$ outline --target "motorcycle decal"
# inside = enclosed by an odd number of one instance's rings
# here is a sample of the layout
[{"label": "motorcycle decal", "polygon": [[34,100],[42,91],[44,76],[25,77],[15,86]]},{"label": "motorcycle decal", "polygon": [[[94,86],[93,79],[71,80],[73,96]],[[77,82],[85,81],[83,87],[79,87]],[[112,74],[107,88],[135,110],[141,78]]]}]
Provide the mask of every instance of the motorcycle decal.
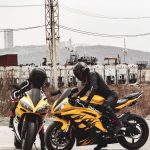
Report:
[{"label": "motorcycle decal", "polygon": [[84,125],[86,124],[84,123],[89,124],[96,127],[100,130],[104,132],[108,132],[107,131],[103,126],[102,123],[101,123],[99,118],[95,118],[95,117],[85,113],[82,113],[82,114],[74,116],[73,116],[75,124],[76,123],[83,123],[79,125],[80,128],[84,128],[88,126]]},{"label": "motorcycle decal", "polygon": [[96,139],[94,138],[95,139],[90,139],[86,138],[86,139],[79,141],[79,144],[82,146],[89,145],[93,145],[91,144],[95,143]]}]

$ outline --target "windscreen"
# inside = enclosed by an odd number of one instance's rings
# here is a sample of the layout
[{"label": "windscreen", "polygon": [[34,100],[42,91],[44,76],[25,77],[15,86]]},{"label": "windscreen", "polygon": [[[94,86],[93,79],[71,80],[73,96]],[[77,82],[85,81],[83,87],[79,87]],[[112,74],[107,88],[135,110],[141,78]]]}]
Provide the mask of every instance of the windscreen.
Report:
[{"label": "windscreen", "polygon": [[35,107],[41,99],[42,97],[41,90],[36,88],[32,88],[34,89],[29,90],[27,93],[32,101],[34,105]]},{"label": "windscreen", "polygon": [[58,99],[56,105],[57,105],[63,100],[68,97],[71,93],[71,89],[67,88],[68,89],[65,89],[63,93]]}]

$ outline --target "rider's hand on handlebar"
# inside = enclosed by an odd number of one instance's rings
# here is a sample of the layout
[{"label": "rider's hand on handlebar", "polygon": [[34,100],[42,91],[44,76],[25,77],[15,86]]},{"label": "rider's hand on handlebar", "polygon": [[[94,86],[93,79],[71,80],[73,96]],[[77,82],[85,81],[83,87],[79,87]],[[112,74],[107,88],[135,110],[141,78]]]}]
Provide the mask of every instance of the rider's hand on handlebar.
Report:
[{"label": "rider's hand on handlebar", "polygon": [[88,107],[88,103],[85,101],[79,100],[81,99],[76,99],[76,104],[74,104],[78,107],[86,107],[84,108]]}]

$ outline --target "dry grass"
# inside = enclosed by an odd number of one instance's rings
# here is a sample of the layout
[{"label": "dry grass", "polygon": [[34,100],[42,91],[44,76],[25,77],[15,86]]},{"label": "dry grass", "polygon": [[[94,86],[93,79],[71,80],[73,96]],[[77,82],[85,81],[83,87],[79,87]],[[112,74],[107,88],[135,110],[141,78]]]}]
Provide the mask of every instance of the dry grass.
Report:
[{"label": "dry grass", "polygon": [[136,92],[143,91],[144,93],[143,95],[139,100],[137,104],[131,107],[126,108],[122,111],[126,112],[124,111],[129,111],[140,115],[145,117],[150,114],[150,98],[149,100],[150,96],[150,84],[142,84],[138,86],[121,85],[110,87],[113,89],[118,93],[120,99],[121,98],[125,96],[125,95],[130,94]]},{"label": "dry grass", "polygon": [[0,84],[0,115],[3,116],[8,116],[9,111],[8,111],[10,108],[12,104],[11,103],[10,97],[10,93],[12,90],[11,85],[10,87],[11,83],[10,80],[6,80],[4,85],[2,84]]},{"label": "dry grass", "polygon": [[[128,111],[128,110],[137,114],[144,116],[144,117],[150,114],[150,99],[149,101],[150,93],[150,85],[143,84],[138,87],[125,85],[123,85],[111,86],[110,88],[114,90],[118,93],[119,97],[120,98],[121,98],[126,95],[131,93],[139,91],[143,91],[144,93],[143,97],[138,101],[137,105],[135,105],[131,107],[125,109],[122,111]],[[12,90],[11,84],[11,80],[6,79],[8,80],[5,81],[5,85],[0,84],[0,115],[3,116],[8,116],[9,111],[11,107],[10,94],[13,89]],[[51,88],[44,88],[44,91],[47,97],[49,102],[51,106],[52,105],[56,98],[50,96],[50,91],[54,89]]]}]

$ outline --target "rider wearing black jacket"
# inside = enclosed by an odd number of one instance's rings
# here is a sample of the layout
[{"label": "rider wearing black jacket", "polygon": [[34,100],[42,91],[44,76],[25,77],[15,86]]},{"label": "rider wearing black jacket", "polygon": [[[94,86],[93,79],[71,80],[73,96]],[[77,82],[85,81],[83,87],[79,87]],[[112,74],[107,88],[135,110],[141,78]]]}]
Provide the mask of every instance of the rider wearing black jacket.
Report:
[{"label": "rider wearing black jacket", "polygon": [[[12,92],[11,97],[13,103],[14,101],[14,104],[10,112],[10,118],[9,127],[12,128],[13,128],[13,120],[15,116],[15,111],[17,104],[18,106],[18,101],[15,101],[15,99],[19,99],[23,96],[22,95],[21,93],[17,94],[17,91],[22,90],[22,94],[23,93],[31,89],[32,88],[36,88],[40,89],[43,84],[45,83],[47,77],[46,73],[43,69],[39,68],[34,68],[36,69],[33,69],[29,75],[29,79],[28,79],[20,84],[21,85],[17,85],[16,90]],[[41,142],[41,150],[46,150],[44,139],[44,126],[43,124],[42,128],[39,133],[40,138]]]},{"label": "rider wearing black jacket", "polygon": [[[90,72],[90,70],[87,65],[87,64],[83,62],[80,62],[75,65],[73,70],[74,74],[78,79],[84,83],[84,85],[82,89],[78,92],[76,96],[78,97],[82,97],[83,96],[89,91],[88,97],[85,104],[83,105],[88,106],[90,102],[94,95],[99,95],[105,98],[104,104],[102,105],[101,110],[105,115],[106,111],[108,116],[109,114],[109,117],[114,126],[114,133],[119,131],[121,126],[121,124],[119,120],[113,111],[114,107],[115,108],[118,98],[117,94],[108,87],[102,77],[96,72]],[[94,149],[99,149],[98,147]]]}]

